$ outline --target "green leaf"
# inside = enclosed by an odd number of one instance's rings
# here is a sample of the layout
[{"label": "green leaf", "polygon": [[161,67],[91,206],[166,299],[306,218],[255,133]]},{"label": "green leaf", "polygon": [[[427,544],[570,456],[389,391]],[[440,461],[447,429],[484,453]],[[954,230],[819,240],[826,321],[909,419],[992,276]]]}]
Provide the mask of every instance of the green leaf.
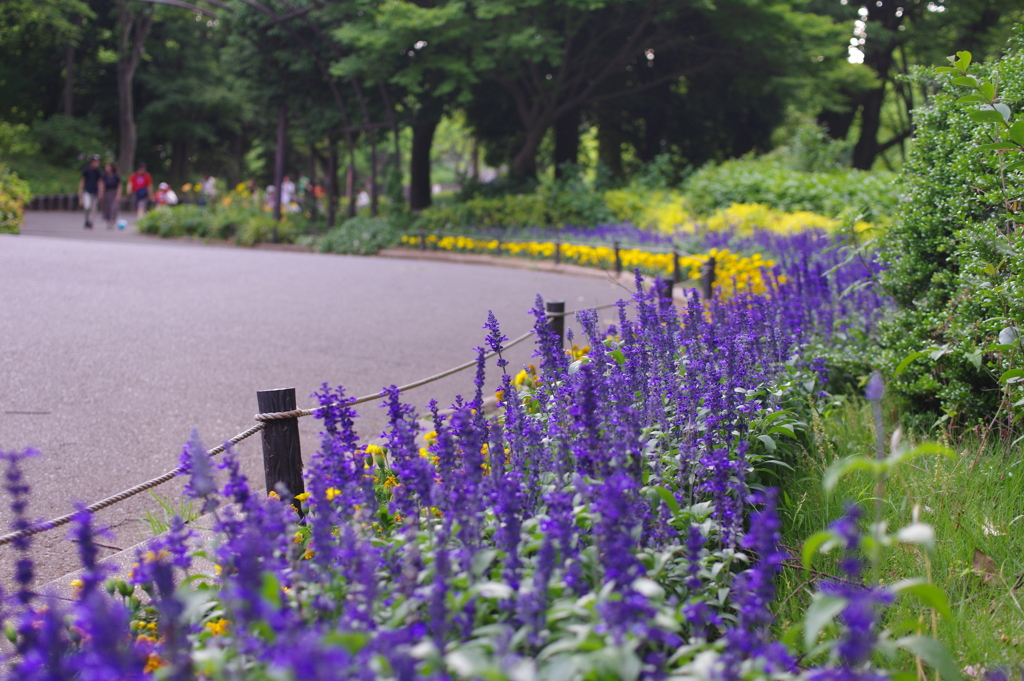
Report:
[{"label": "green leaf", "polygon": [[977,87],[977,79],[973,76],[959,76],[961,77],[954,78],[952,82],[956,85],[970,87]]},{"label": "green leaf", "polygon": [[768,435],[758,435],[757,438],[759,440],[763,443],[769,452],[774,452],[778,448],[773,438]]},{"label": "green leaf", "polygon": [[976,351],[971,353],[967,353],[966,356],[969,362],[974,366],[976,370],[980,370],[982,361],[983,353],[980,349]]},{"label": "green leaf", "polygon": [[1004,142],[997,143],[983,144],[977,147],[979,151],[1004,151],[1018,149],[1016,144]]},{"label": "green leaf", "polygon": [[677,500],[671,490],[661,486],[657,486],[653,488],[656,493],[669,508],[673,514],[678,514],[679,510],[679,505]]},{"label": "green leaf", "polygon": [[830,530],[822,530],[810,536],[804,543],[802,551],[802,563],[805,569],[810,569],[814,555],[820,550],[824,552],[826,544],[837,539],[834,532]]},{"label": "green leaf", "polygon": [[1009,135],[1011,139],[1019,145],[1024,146],[1024,119],[1015,122],[1009,129]]},{"label": "green leaf", "polygon": [[278,580],[273,572],[267,571],[262,574],[261,596],[278,608],[281,606],[281,589]]},{"label": "green leaf", "polygon": [[1005,167],[1003,171],[1010,171],[1019,169],[1024,167],[1024,160],[1020,160],[1022,161],[1017,161],[1010,164]]},{"label": "green leaf", "polygon": [[1002,114],[992,109],[979,109],[968,112],[969,117],[974,121],[980,123],[1002,123],[1004,120]]},{"label": "green leaf", "polygon": [[1000,377],[999,382],[1002,383],[1014,383],[1018,382],[1024,378],[1024,369],[1012,369],[1007,371]]},{"label": "green leaf", "polygon": [[1009,122],[1012,116],[1012,113],[1010,109],[1005,103],[998,102],[991,106],[1001,115],[1004,122]]},{"label": "green leaf", "polygon": [[937,670],[945,681],[959,681],[962,677],[955,661],[943,645],[931,637],[918,635],[900,638],[895,642],[897,646],[906,650],[919,657],[930,666]]},{"label": "green leaf", "polygon": [[841,477],[850,472],[861,470],[877,475],[885,471],[888,467],[888,460],[879,461],[861,456],[851,456],[832,464],[826,472],[823,478],[823,487],[827,493],[833,491]]},{"label": "green leaf", "polygon": [[956,56],[954,63],[955,67],[962,72],[965,72],[970,66],[972,59],[972,54],[968,51],[958,51],[955,56]]},{"label": "green leaf", "polygon": [[952,67],[936,67],[934,71],[938,74],[951,73],[958,73],[958,70]]},{"label": "green leaf", "polygon": [[988,101],[991,101],[995,99],[995,85],[990,82],[982,82],[978,88],[980,95]]},{"label": "green leaf", "polygon": [[987,100],[982,96],[978,94],[969,94],[961,97],[956,100],[956,104],[975,103],[988,103],[989,100]]},{"label": "green leaf", "polygon": [[847,604],[847,599],[833,596],[820,596],[811,602],[806,611],[804,621],[804,641],[805,649],[810,650],[817,641],[820,633],[836,616],[844,610]]},{"label": "green leaf", "polygon": [[937,586],[922,579],[910,579],[897,582],[889,587],[893,592],[899,594],[906,594],[915,598],[927,607],[932,608],[938,612],[946,619],[953,619],[945,593]]},{"label": "green leaf", "polygon": [[917,352],[911,354],[902,360],[893,373],[893,378],[898,376],[914,361],[930,354],[931,350],[925,350]]}]

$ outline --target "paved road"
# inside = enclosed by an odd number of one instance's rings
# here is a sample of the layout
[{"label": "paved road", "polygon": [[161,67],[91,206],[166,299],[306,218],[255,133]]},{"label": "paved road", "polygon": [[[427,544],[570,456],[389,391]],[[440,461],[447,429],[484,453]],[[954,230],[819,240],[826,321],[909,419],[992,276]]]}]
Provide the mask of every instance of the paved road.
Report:
[{"label": "paved road", "polygon": [[[295,386],[301,406],[312,404],[308,396],[325,381],[359,395],[411,381],[466,361],[482,342],[487,311],[492,308],[511,338],[532,326],[526,312],[537,293],[566,300],[569,308],[606,304],[621,297],[622,289],[598,279],[475,265],[210,246],[161,240],[127,231],[83,230],[80,213],[29,213],[21,236],[0,235],[0,449],[36,446],[44,455],[27,466],[33,491],[30,515],[40,518],[67,513],[73,500],[94,501],[173,468],[191,428],[197,427],[208,447],[252,425],[256,390]],[[151,496],[142,495],[100,513],[100,520],[115,529],[114,546],[128,546],[149,534],[140,517],[159,507]],[[56,578],[76,566],[72,548],[59,528],[36,541],[40,581]],[[408,393],[407,398],[420,408],[433,397],[448,406],[456,394],[472,392],[472,376],[467,372]],[[261,452],[257,436],[240,446],[246,473],[262,487]],[[377,436],[384,425],[383,410],[369,403],[360,408],[362,435]],[[319,421],[300,419],[304,458],[315,452]],[[9,581],[10,548],[0,548],[0,580]],[[524,344],[510,356],[514,368],[528,361],[530,348]],[[160,497],[173,498],[181,484],[171,483],[157,490]],[[5,527],[10,515],[2,508],[0,521]]]}]

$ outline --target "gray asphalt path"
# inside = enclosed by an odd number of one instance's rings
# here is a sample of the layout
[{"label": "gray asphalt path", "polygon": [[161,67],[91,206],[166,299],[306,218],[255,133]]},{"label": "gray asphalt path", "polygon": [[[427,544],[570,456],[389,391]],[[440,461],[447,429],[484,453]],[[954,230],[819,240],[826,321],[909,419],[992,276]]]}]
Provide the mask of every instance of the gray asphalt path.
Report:
[{"label": "gray asphalt path", "polygon": [[[209,246],[156,239],[129,231],[82,230],[80,213],[28,213],[22,235],[0,237],[0,450],[38,447],[43,456],[28,463],[32,517],[46,518],[68,512],[74,500],[93,502],[173,468],[191,428],[197,428],[208,447],[251,426],[258,390],[295,386],[300,407],[314,404],[309,397],[321,384],[344,385],[350,395],[370,394],[387,385],[407,383],[469,360],[483,340],[487,310],[493,310],[510,338],[532,327],[527,312],[536,294],[567,301],[567,309],[605,304],[622,297],[623,289],[606,281],[548,273],[474,265]],[[99,513],[99,520],[115,529],[109,545],[127,547],[150,534],[142,518],[147,511],[161,515],[157,501],[146,493]],[[39,537],[34,548],[40,582],[55,578],[77,567],[73,548],[62,528]],[[468,371],[407,393],[407,400],[421,409],[432,398],[447,407],[458,393],[472,394],[472,374]],[[263,487],[259,436],[239,446],[244,469],[256,487]],[[359,407],[361,435],[378,436],[387,419],[376,403]],[[319,421],[300,419],[304,459],[315,453]],[[12,549],[0,546],[0,579],[9,582]],[[524,344],[510,353],[513,369],[530,361],[531,346]],[[177,480],[158,489],[156,494],[172,504],[181,487]],[[5,500],[0,503],[0,523],[5,529],[10,519]],[[500,381],[492,366],[487,386],[492,391]],[[610,323],[614,309],[602,314]]]}]

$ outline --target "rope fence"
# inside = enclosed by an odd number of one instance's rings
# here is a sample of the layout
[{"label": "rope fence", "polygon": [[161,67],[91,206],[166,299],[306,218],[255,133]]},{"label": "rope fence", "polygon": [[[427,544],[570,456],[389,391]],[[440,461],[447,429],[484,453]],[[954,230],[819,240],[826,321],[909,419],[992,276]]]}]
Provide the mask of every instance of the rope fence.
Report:
[{"label": "rope fence", "polygon": [[[332,405],[322,405],[318,407],[255,414],[256,424],[206,452],[211,457],[223,453],[228,446],[237,444],[266,428],[268,423],[309,416]],[[85,507],[88,512],[97,512],[171,480],[183,472],[183,467],[179,466],[163,474]],[[58,528],[70,523],[78,512],[64,515],[0,536],[0,546]],[[478,360],[472,360],[452,368],[396,388],[401,393],[440,380],[476,365]],[[546,316],[560,338],[564,337],[564,318],[581,310],[564,311],[564,302],[549,301]],[[386,390],[345,401],[345,406],[353,406],[379,399],[387,395]],[[504,351],[530,338],[536,332],[532,329],[504,344]],[[617,306],[613,304],[584,309],[602,310]],[[491,351],[483,356],[486,361],[498,353]],[[265,463],[268,457],[266,440],[264,446]],[[268,480],[268,490],[272,488]]]}]

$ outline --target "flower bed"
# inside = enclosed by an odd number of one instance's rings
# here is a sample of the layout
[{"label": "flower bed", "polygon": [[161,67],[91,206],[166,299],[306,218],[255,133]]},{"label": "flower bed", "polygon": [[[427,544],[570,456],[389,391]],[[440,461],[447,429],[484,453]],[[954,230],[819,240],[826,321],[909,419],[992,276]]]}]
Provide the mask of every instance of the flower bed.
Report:
[{"label": "flower bed", "polygon": [[[341,388],[320,390],[321,446],[305,473],[307,490],[292,506],[284,490],[266,500],[253,494],[230,447],[216,465],[194,434],[182,453],[188,496],[214,516],[217,541],[202,547],[180,518],[139,557],[129,579],[103,582],[90,516],[80,511],[75,530],[84,568],[78,600],[69,607],[32,595],[28,539],[19,541],[18,598],[23,607],[7,627],[19,655],[10,661],[10,678],[317,679],[611,679],[788,677],[799,672],[793,654],[772,636],[773,580],[787,556],[779,548],[774,492],[761,486],[798,425],[784,403],[814,399],[824,380],[824,366],[801,359],[800,349],[810,338],[833,338],[835,299],[827,285],[809,286],[809,279],[771,280],[764,295],[742,292],[704,304],[693,298],[682,312],[640,285],[634,297],[620,303],[616,324],[604,326],[595,310],[577,314],[588,348],[565,353],[548,325],[540,298],[534,308],[538,364],[514,376],[500,353],[506,338],[490,315],[486,345],[498,353],[499,379],[488,379],[482,347],[472,393],[444,412],[431,402],[433,430],[420,439],[417,415],[392,386],[385,400],[390,420],[384,447],[361,445],[353,427],[356,416]],[[27,489],[18,465],[26,453],[4,453],[17,528],[26,526]],[[212,574],[184,576],[198,555],[216,562]],[[494,420],[484,417],[483,397],[494,389],[502,407]],[[839,670],[816,670],[822,679],[864,665],[863,655]],[[863,609],[862,591],[847,584],[842,596]]]},{"label": "flower bed", "polygon": [[[503,242],[497,239],[478,239],[466,236],[443,236],[427,235],[426,240],[427,248],[455,252],[488,253],[547,260],[553,259],[557,248],[561,261],[583,266],[610,269],[615,266],[615,250],[611,247],[549,242]],[[767,290],[765,270],[770,270],[776,263],[771,260],[765,260],[758,254],[746,256],[731,252],[725,248],[712,248],[706,254],[678,256],[679,266],[685,277],[695,280],[701,277],[701,266],[713,257],[716,263],[714,286],[722,296],[731,296],[738,292],[748,291],[761,294]],[[639,269],[646,274],[663,277],[673,276],[675,262],[673,254],[647,251],[637,248],[619,248],[620,267],[628,271]],[[401,244],[412,247],[420,246],[421,236],[402,236]]]}]

